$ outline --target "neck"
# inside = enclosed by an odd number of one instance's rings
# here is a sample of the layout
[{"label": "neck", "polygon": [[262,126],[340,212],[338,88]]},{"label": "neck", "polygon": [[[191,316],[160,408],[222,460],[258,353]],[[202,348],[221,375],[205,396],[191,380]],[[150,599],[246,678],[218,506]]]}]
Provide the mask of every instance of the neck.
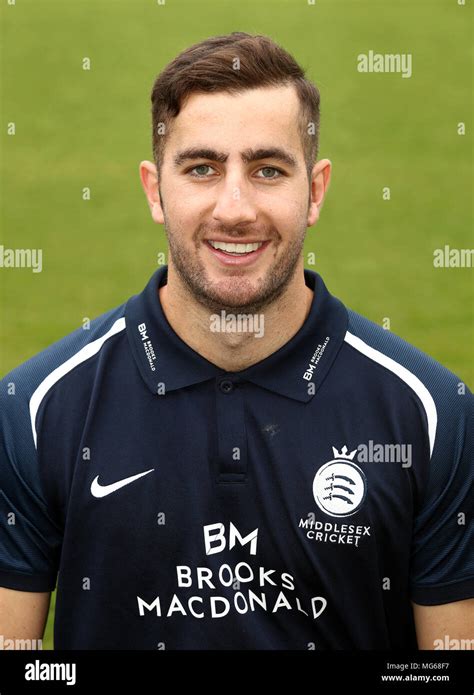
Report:
[{"label": "neck", "polygon": [[258,315],[258,325],[244,332],[224,331],[225,321],[218,313],[220,331],[211,330],[210,311],[196,300],[183,284],[173,267],[169,264],[167,284],[159,288],[159,297],[163,311],[170,325],[178,336],[189,346],[210,362],[228,372],[240,371],[264,359],[287,343],[301,328],[309,313],[314,293],[305,283],[302,261],[284,292],[275,302],[261,310]]}]

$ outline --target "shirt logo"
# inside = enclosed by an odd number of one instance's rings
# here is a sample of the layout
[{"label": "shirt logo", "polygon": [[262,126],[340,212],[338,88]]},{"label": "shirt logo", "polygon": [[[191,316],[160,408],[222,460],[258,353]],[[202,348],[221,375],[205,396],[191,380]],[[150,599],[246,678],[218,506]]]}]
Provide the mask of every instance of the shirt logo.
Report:
[{"label": "shirt logo", "polygon": [[365,499],[367,488],[367,481],[364,473],[352,460],[356,453],[357,449],[348,454],[347,446],[344,446],[340,453],[333,446],[334,459],[324,465],[317,471],[313,483],[313,494],[318,507],[325,513],[334,517],[345,517],[355,514],[361,507]]},{"label": "shirt logo", "polygon": [[148,331],[147,327],[145,323],[141,323],[137,326],[141,339],[142,343],[149,366],[152,372],[156,371],[156,365],[155,367],[156,357],[155,350],[147,332]]},{"label": "shirt logo", "polygon": [[308,381],[311,381],[318,364],[322,357],[327,345],[331,338],[327,335],[323,343],[318,344],[311,358],[306,370],[303,374],[303,378]]},{"label": "shirt logo", "polygon": [[91,490],[92,495],[97,498],[102,498],[137,480],[155,470],[156,469],[151,469],[144,472],[129,477],[108,485],[101,485],[98,481],[99,475],[92,481]]}]

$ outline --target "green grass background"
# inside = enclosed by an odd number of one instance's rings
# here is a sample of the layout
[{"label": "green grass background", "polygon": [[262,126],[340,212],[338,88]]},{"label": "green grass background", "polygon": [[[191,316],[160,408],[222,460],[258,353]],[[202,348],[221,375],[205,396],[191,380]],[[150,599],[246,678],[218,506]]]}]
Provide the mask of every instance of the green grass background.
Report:
[{"label": "green grass background", "polygon": [[[437,359],[472,385],[473,370],[472,269],[434,269],[433,250],[441,247],[472,248],[472,223],[472,1],[461,7],[455,0],[316,0],[314,7],[305,0],[167,0],[163,6],[154,0],[19,0],[10,7],[5,0],[1,7],[1,243],[7,247],[43,249],[43,273],[35,274],[28,269],[0,269],[0,371],[1,375],[82,324],[83,317],[94,318],[141,290],[156,267],[157,252],[166,251],[164,230],[152,223],[139,182],[138,162],[151,157],[149,95],[154,77],[182,49],[206,37],[238,30],[267,34],[293,53],[322,92],[321,156],[333,161],[333,178],[320,222],[308,232],[305,252],[316,252],[316,266],[334,295],[379,324],[388,316],[392,330]],[[399,74],[358,74],[357,55],[372,50],[383,53],[412,53],[413,77],[404,80]],[[43,646],[52,649],[53,598]],[[17,134],[8,137],[6,123],[15,122]],[[457,135],[457,123],[466,122],[466,136]],[[82,188],[91,188],[91,201],[82,201]],[[391,188],[391,201],[382,200],[382,188]],[[82,70],[83,57],[91,58],[91,71]]]}]

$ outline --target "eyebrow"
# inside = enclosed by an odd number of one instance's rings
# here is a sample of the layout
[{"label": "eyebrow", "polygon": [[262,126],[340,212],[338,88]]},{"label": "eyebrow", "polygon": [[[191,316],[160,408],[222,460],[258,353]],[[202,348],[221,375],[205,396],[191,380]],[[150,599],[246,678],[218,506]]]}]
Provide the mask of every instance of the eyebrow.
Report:
[{"label": "eyebrow", "polygon": [[[290,153],[279,147],[265,147],[257,149],[249,148],[241,152],[241,158],[244,163],[249,163],[265,159],[274,159],[280,161],[290,167],[297,168],[297,161]],[[190,160],[205,159],[221,163],[225,163],[229,157],[229,153],[216,151],[210,148],[202,147],[190,147],[176,154],[173,159],[174,167],[179,167],[185,162]]]}]

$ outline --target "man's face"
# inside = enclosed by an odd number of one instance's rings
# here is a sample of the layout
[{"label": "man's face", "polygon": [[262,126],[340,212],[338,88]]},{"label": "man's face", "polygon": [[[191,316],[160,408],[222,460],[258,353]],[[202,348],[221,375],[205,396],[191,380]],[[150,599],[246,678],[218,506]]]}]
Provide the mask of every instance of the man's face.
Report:
[{"label": "man's face", "polygon": [[166,143],[159,185],[164,208],[154,206],[153,218],[158,222],[164,222],[169,244],[170,260],[181,279],[197,300],[213,312],[223,310],[259,311],[280,296],[291,280],[300,262],[306,227],[315,222],[316,211],[310,213],[310,191],[299,129],[299,102],[295,88],[289,87],[250,89],[236,95],[199,93],[191,94],[173,123]]}]

